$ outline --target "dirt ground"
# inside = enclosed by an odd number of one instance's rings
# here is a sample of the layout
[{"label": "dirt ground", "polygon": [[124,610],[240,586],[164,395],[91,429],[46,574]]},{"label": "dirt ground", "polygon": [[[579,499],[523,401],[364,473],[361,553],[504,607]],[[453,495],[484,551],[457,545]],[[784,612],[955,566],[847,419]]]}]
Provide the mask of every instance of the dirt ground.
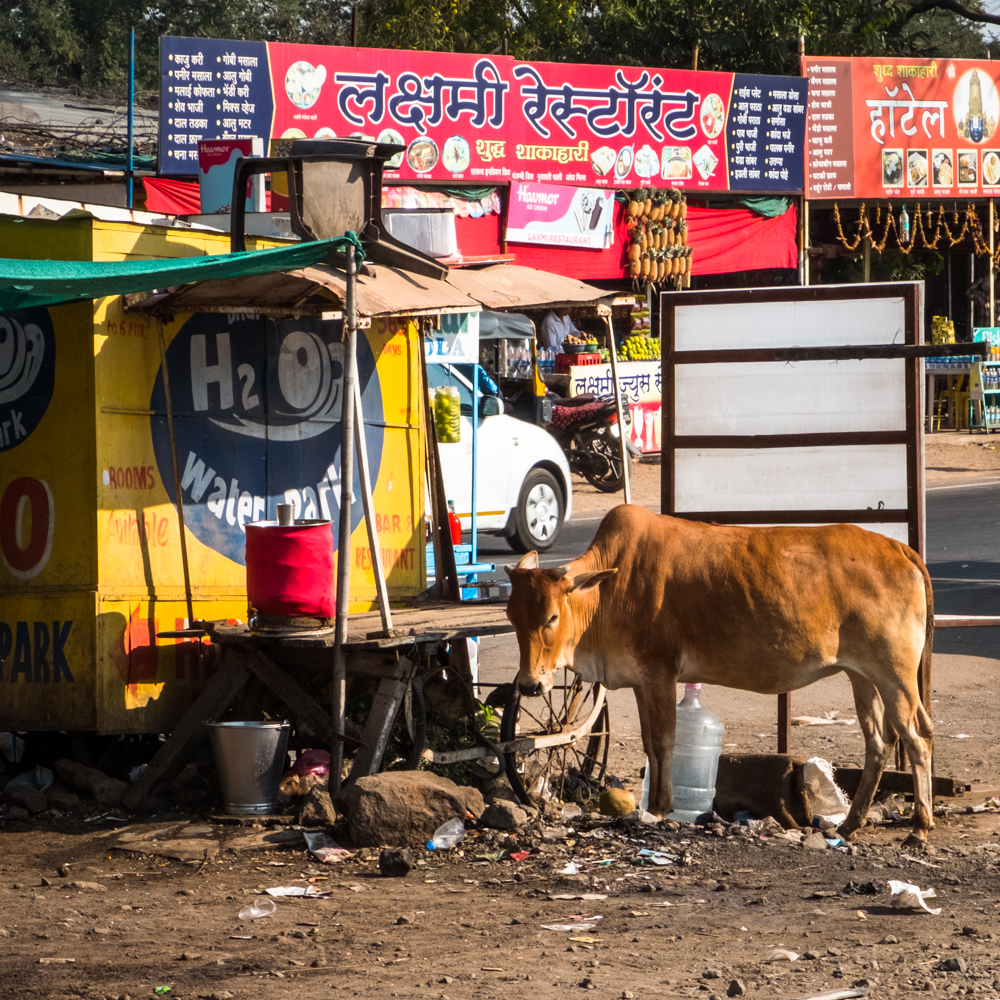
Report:
[{"label": "dirt ground", "polygon": [[[206,861],[185,862],[120,850],[109,833],[124,828],[92,804],[79,814],[0,822],[0,997],[141,998],[417,997],[534,1000],[588,994],[605,998],[744,995],[785,1000],[855,986],[875,997],[910,997],[923,992],[1000,995],[1000,814],[989,800],[1000,791],[1000,762],[995,754],[998,659],[947,654],[934,657],[935,770],[974,785],[963,799],[938,799],[937,827],[926,855],[903,849],[906,825],[868,828],[851,847],[813,851],[781,838],[729,833],[723,828],[625,826],[621,821],[589,819],[564,835],[546,836],[540,827],[563,824],[555,815],[505,846],[533,851],[525,861],[503,860],[504,834],[471,831],[455,851],[431,853],[414,844],[417,867],[405,880],[380,877],[376,851],[362,850],[340,864],[320,866],[302,850],[227,850]],[[727,721],[726,748],[748,751],[774,750],[775,699],[707,687],[703,701]],[[929,483],[1000,480],[1000,450],[983,447],[985,438],[941,434],[927,441]],[[636,793],[643,757],[630,693],[611,694],[611,770]],[[794,751],[859,766],[863,743],[855,725],[794,728]],[[794,695],[793,714],[855,716],[848,684],[833,677]],[[238,913],[265,887],[310,884],[330,894],[324,899],[279,899],[274,916],[242,922]],[[940,915],[894,911],[886,884],[892,878],[936,889]],[[483,676],[508,674],[515,648],[504,636],[482,645]],[[636,501],[654,504],[659,491],[659,467],[642,465],[633,480]],[[576,510],[598,514],[614,500],[580,487]],[[127,824],[191,821],[193,837],[208,821],[203,814],[159,815]],[[645,863],[642,848],[662,850],[678,858],[662,867]],[[211,835],[226,843],[247,830],[214,823]],[[779,947],[799,954],[795,962],[766,960]],[[580,931],[551,930],[542,925],[578,924]],[[575,857],[580,874],[559,873]],[[846,891],[872,883],[873,895]]]}]

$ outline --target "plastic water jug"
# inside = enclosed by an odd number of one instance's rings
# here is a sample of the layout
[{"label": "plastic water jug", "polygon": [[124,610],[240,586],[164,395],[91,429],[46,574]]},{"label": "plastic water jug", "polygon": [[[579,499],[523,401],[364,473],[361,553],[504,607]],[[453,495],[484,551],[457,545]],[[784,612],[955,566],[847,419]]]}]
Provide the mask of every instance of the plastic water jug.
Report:
[{"label": "plastic water jug", "polygon": [[[676,734],[672,765],[672,784],[674,811],[666,818],[682,822],[693,822],[699,815],[712,809],[715,793],[715,784],[724,731],[724,726],[716,716],[702,707],[699,700],[701,684],[687,684],[683,698],[676,710]],[[644,810],[648,808],[650,775],[649,762],[647,758],[641,805]]]}]

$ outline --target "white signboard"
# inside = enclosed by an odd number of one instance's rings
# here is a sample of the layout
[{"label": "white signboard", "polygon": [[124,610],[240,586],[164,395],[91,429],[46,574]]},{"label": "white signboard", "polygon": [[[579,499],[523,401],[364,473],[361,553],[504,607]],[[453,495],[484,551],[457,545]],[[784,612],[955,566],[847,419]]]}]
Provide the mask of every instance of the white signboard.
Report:
[{"label": "white signboard", "polygon": [[478,362],[479,348],[479,313],[456,313],[440,315],[440,329],[424,336],[426,358],[427,364],[472,364]]}]

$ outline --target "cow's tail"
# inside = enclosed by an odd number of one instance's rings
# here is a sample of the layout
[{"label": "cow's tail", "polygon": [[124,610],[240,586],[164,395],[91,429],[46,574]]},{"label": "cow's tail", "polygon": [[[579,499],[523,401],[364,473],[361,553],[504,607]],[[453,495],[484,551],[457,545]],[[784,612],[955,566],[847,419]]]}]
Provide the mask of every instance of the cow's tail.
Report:
[{"label": "cow's tail", "polygon": [[[926,664],[926,669],[921,669],[921,676],[931,677],[931,672],[934,632],[934,605],[932,584],[929,572],[924,562],[916,552],[907,546],[903,546],[904,550],[908,559],[918,569],[922,576],[924,584],[926,608],[925,643],[921,659],[921,665]],[[930,740],[931,728],[930,718],[923,706],[923,700],[930,700],[930,691],[921,691],[922,701],[919,711],[923,731],[921,735]]]}]

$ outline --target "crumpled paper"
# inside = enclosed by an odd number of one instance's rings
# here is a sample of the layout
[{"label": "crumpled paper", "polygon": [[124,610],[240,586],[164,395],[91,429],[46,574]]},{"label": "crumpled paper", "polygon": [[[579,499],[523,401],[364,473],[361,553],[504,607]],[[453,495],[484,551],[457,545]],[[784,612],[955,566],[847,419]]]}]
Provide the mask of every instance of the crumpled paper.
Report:
[{"label": "crumpled paper", "polygon": [[938,915],[942,912],[942,908],[933,909],[926,904],[925,899],[937,897],[933,887],[922,891],[917,885],[896,880],[889,880],[888,886],[892,895],[891,902],[894,907],[900,909],[921,909],[933,915]]}]

